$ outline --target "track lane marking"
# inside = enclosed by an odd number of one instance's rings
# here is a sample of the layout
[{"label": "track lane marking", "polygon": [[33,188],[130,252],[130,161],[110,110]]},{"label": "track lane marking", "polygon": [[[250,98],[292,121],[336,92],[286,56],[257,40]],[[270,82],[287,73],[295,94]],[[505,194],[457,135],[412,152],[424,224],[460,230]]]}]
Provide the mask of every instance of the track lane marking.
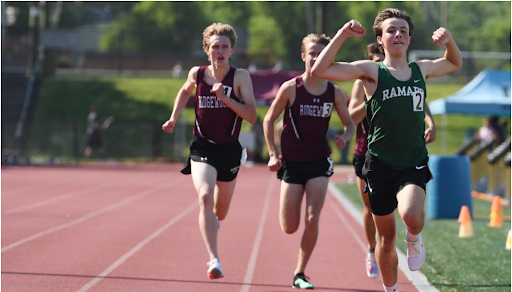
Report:
[{"label": "track lane marking", "polygon": [[170,182],[163,183],[157,186],[136,195],[127,198],[121,201],[99,210],[93,212],[72,221],[49,229],[38,233],[18,241],[7,246],[2,248],[1,251],[2,253],[15,247],[48,234],[76,225],[85,221],[89,219],[97,216],[120,207],[129,203],[133,201],[141,199],[159,190],[174,184],[183,178],[178,178]]},{"label": "track lane marking", "polygon": [[144,246],[164,232],[167,229],[173,225],[187,215],[198,206],[197,200],[194,200],[194,203],[192,204],[178,215],[172,219],[167,223],[154,232],[154,233],[147,237],[129,251],[122,256],[92,280],[85,285],[80,289],[76,292],[83,292],[87,291],[99,282],[127,260],[137,252],[141,250]]},{"label": "track lane marking", "polygon": [[60,201],[69,198],[85,194],[89,192],[100,190],[107,187],[118,184],[119,182],[128,180],[140,175],[136,175],[128,178],[122,178],[112,181],[107,182],[78,191],[64,194],[62,195],[38,202],[16,208],[10,210],[4,211],[0,214],[7,215],[27,210],[39,207]]},{"label": "track lane marking", "polygon": [[262,240],[264,227],[267,218],[270,202],[276,181],[275,173],[271,173],[270,180],[265,197],[264,205],[258,228],[248,264],[241,292],[248,292],[251,286],[252,280],[254,273],[255,269],[260,246]]},{"label": "track lane marking", "polygon": [[[425,275],[419,271],[414,272],[409,270],[407,263],[407,258],[405,254],[397,247],[396,248],[399,265],[398,265],[400,269],[411,282],[414,287],[420,292],[439,292],[439,290],[432,285],[430,283]],[[328,189],[332,196],[344,207],[346,211],[352,215],[356,222],[358,222],[360,226],[364,228],[362,213],[351,203],[335,185],[335,184],[329,181]],[[366,253],[367,248],[363,243],[363,249]],[[359,237],[358,241],[362,241]]]}]

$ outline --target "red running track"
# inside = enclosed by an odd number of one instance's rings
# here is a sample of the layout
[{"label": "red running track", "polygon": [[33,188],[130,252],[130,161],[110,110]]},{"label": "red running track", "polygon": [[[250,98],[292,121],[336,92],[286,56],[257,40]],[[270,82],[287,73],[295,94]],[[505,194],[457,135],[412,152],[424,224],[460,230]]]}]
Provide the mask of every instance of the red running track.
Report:
[{"label": "red running track", "polygon": [[[181,165],[107,165],[2,167],[2,261],[1,291],[238,291],[242,292],[267,291],[292,291],[291,285],[303,230],[303,226],[294,234],[288,235],[281,230],[278,217],[280,181],[262,165],[241,168],[229,214],[222,224],[218,237],[219,253],[225,277],[219,280],[209,280],[206,275],[208,256],[198,226],[198,201],[190,176],[184,176],[179,171]],[[305,272],[318,291],[383,291],[380,278],[370,280],[366,275],[364,263],[366,245],[363,229],[329,192],[321,215],[319,240]],[[399,270],[399,291],[418,291]],[[348,171],[339,171],[331,178],[331,182],[347,181]]]}]

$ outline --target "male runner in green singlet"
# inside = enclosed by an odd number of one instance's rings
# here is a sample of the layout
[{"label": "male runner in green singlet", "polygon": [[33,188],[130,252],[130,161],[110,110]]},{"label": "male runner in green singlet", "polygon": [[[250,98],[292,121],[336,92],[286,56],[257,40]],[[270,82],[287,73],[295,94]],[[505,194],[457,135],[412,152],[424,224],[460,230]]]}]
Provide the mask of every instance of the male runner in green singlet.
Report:
[{"label": "male runner in green singlet", "polygon": [[420,233],[424,225],[424,207],[426,183],[432,178],[427,163],[429,156],[424,142],[431,134],[425,130],[426,96],[425,79],[444,75],[461,69],[462,63],[461,53],[447,28],[438,28],[431,37],[437,46],[445,45],[445,56],[435,60],[424,60],[408,63],[406,54],[414,27],[410,17],[405,13],[396,9],[388,8],[378,14],[375,20],[373,28],[378,43],[383,47],[385,54],[385,61],[376,63],[369,60],[350,62],[334,62],[336,52],[348,37],[359,37],[365,35],[366,31],[357,20],[352,20],[344,25],[320,55],[312,70],[313,76],[329,80],[338,81],[362,80],[366,94],[366,107],[370,130],[368,136],[368,149],[363,170],[374,220],[378,236],[376,250],[376,256],[385,291],[397,291],[397,274],[398,260],[395,247],[396,239],[396,224],[395,213],[397,209],[407,228],[406,241],[408,245],[408,265],[411,270],[419,270],[425,261],[425,250]]}]

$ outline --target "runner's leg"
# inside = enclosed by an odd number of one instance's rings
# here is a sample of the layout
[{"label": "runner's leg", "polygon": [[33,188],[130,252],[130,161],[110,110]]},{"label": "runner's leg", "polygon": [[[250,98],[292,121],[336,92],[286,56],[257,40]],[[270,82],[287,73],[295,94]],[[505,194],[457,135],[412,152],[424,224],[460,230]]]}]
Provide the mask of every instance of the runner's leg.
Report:
[{"label": "runner's leg", "polygon": [[199,226],[209,254],[210,260],[218,258],[217,247],[217,219],[214,212],[214,194],[217,172],[215,168],[209,164],[198,162],[191,160],[192,179],[198,195],[199,199],[200,212],[199,213]]},{"label": "runner's leg", "polygon": [[321,211],[324,204],[329,178],[321,176],[313,178],[307,181],[305,189],[306,191],[306,204],[305,225],[305,229],[302,237],[301,246],[298,259],[297,267],[294,274],[303,273],[314,249],[317,241],[319,230],[319,220]]}]

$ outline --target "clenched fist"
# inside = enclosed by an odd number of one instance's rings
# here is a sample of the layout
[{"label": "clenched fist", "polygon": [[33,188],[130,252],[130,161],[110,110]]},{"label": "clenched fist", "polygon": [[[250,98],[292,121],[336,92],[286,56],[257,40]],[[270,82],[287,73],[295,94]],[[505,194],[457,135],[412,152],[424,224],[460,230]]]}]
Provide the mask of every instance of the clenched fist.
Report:
[{"label": "clenched fist", "polygon": [[355,20],[350,20],[352,21],[347,22],[337,33],[344,34],[348,37],[360,37],[365,35],[366,31],[364,27],[359,22]]},{"label": "clenched fist", "polygon": [[173,120],[169,119],[162,125],[162,129],[166,132],[171,133],[173,133],[175,126],[176,122]]},{"label": "clenched fist", "polygon": [[444,45],[453,39],[450,32],[446,28],[440,27],[440,28],[433,32],[432,38],[435,44],[439,46]]}]

